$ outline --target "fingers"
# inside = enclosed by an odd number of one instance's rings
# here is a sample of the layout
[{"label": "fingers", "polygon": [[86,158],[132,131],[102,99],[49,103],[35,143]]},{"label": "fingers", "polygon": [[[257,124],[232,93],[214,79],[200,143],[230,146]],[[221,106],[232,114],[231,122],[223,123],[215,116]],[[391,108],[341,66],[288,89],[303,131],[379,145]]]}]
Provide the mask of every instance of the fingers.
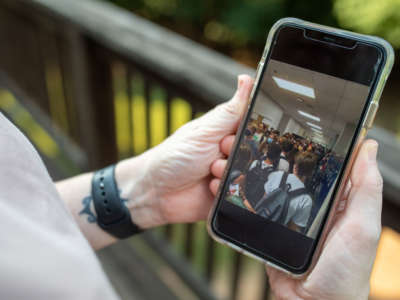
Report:
[{"label": "fingers", "polygon": [[245,111],[252,88],[253,84],[253,79],[247,75],[239,75],[238,80],[237,89],[232,99],[219,105],[214,109],[204,115],[199,119],[202,127],[207,129],[206,131],[209,136],[214,138],[218,143],[225,135],[233,134],[236,130],[244,111]]},{"label": "fingers", "polygon": [[211,171],[212,175],[218,178],[221,178],[225,169],[225,168],[227,164],[227,160],[223,159],[219,159],[215,161],[214,162],[211,166]]},{"label": "fingers", "polygon": [[237,103],[239,110],[238,109],[239,114],[241,114],[250,97],[250,96],[254,81],[249,75],[243,75],[243,74],[238,76],[238,83],[237,90],[234,96],[230,102],[233,103]]},{"label": "fingers", "polygon": [[351,189],[351,180],[349,180],[346,185],[344,190],[342,198],[339,203],[336,210],[337,214],[343,212],[346,206],[347,202]]},{"label": "fingers", "polygon": [[222,140],[220,144],[220,149],[223,154],[227,156],[229,156],[230,153],[235,139],[235,136],[233,135],[229,135],[222,139]]},{"label": "fingers", "polygon": [[[234,134],[241,118],[245,110],[250,96],[254,81],[249,75],[240,75],[238,78],[238,84],[236,92],[232,99],[218,106],[213,110],[202,117],[201,121],[207,126],[207,133],[220,143],[220,150],[224,155],[228,156],[232,148],[234,141]],[[222,177],[227,161],[220,158],[211,165],[211,174],[217,178],[211,180],[209,188],[214,195],[216,194],[220,183],[220,178]]]},{"label": "fingers", "polygon": [[[219,106],[221,113],[226,117],[230,119],[231,129],[229,133],[233,133],[237,128],[237,126],[247,106],[253,86],[254,80],[250,76],[246,75],[239,75],[238,78],[237,89],[232,99]],[[228,122],[225,123],[228,124]],[[234,126],[231,125],[234,124]]]},{"label": "fingers", "polygon": [[210,184],[209,188],[210,186],[211,193],[215,196],[217,193],[221,180],[217,178],[215,178],[211,180]]},{"label": "fingers", "polygon": [[378,147],[377,141],[367,140],[362,145],[358,154],[351,173],[351,190],[348,197],[348,202],[345,215],[355,220],[369,224],[380,224],[382,201],[382,191],[383,183],[382,178],[378,169],[376,158]]}]

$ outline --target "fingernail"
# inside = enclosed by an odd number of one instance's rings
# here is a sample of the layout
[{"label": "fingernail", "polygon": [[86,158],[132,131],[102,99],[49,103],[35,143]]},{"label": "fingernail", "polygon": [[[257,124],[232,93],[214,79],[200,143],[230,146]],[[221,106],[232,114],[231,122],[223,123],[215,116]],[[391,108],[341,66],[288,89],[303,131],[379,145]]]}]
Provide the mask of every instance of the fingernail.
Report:
[{"label": "fingernail", "polygon": [[239,98],[241,99],[245,98],[245,93],[246,93],[244,89],[243,90],[244,84],[244,80],[242,75],[239,75],[238,78],[238,90]]},{"label": "fingernail", "polygon": [[237,79],[238,81],[237,87],[239,91],[240,89],[243,85],[243,80],[241,75],[239,75]]},{"label": "fingernail", "polygon": [[374,141],[375,142],[370,142],[368,148],[368,157],[370,161],[374,161],[375,162],[376,160],[378,148],[378,143]]}]

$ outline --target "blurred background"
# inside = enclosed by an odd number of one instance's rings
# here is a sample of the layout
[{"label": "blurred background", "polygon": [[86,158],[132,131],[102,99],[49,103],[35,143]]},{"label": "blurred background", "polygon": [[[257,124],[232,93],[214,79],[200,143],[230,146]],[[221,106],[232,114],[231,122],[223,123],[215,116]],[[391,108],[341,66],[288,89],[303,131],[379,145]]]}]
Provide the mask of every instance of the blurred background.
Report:
[{"label": "blurred background", "polygon": [[[159,143],[183,124],[228,99],[234,93],[236,76],[241,73],[253,74],[262,53],[268,32],[273,23],[283,17],[297,17],[313,22],[382,37],[392,44],[397,56],[400,48],[400,0],[306,0],[219,0],[112,0],[106,1],[84,0],[0,0],[0,109],[32,140],[55,180],[100,167],[124,158],[138,154]],[[262,265],[212,241],[207,235],[203,221],[196,224],[166,226],[101,251],[98,255],[122,299],[272,299]],[[400,93],[400,66],[396,62],[384,92],[371,136],[380,142],[380,167],[384,177],[383,231],[371,280],[371,299],[378,300],[400,299],[400,165],[398,154],[400,149],[400,104],[397,100]]]},{"label": "blurred background", "polygon": [[[391,43],[397,54],[400,47],[400,0],[385,0],[381,1],[367,0],[337,0],[327,1],[311,0],[307,1],[277,0],[188,1],[178,0],[144,0],[140,1],[124,0],[110,0],[114,3],[150,20],[230,57],[234,60],[251,67],[255,68],[263,51],[268,31],[274,22],[281,18],[290,16],[321,24],[345,29],[371,35],[382,37]],[[385,96],[376,121],[377,125],[388,129],[400,136],[400,121],[398,117],[400,110],[400,106],[395,104],[397,98]],[[394,77],[398,78],[398,69],[396,65],[391,76],[393,80],[389,82],[386,93],[395,89]]]}]

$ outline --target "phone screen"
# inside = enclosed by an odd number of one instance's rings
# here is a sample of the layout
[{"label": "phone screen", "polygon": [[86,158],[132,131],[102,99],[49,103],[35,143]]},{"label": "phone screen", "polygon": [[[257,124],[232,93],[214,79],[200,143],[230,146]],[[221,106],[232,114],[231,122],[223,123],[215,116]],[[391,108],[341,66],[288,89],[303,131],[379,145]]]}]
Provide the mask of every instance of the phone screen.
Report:
[{"label": "phone screen", "polygon": [[271,51],[264,64],[260,79],[233,157],[212,224],[214,231],[236,244],[289,270],[300,273],[307,269],[320,233],[336,191],[342,172],[352,148],[363,117],[369,104],[369,96],[383,60],[383,51],[377,46],[360,41],[325,34],[318,31],[286,25],[278,30],[274,38]]}]

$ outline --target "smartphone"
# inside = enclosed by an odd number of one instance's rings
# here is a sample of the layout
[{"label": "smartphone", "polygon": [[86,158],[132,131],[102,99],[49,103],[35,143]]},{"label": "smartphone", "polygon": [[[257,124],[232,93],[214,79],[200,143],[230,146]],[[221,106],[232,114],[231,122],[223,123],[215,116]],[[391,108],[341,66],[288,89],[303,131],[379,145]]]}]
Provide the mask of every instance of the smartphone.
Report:
[{"label": "smartphone", "polygon": [[311,270],[317,259],[346,182],[359,145],[374,119],[382,91],[393,64],[394,58],[393,50],[389,43],[381,39],[327,27],[292,18],[285,18],[277,22],[269,33],[265,49],[257,70],[256,77],[247,112],[240,125],[215,203],[208,220],[208,231],[214,239],[296,277],[302,276]]}]

